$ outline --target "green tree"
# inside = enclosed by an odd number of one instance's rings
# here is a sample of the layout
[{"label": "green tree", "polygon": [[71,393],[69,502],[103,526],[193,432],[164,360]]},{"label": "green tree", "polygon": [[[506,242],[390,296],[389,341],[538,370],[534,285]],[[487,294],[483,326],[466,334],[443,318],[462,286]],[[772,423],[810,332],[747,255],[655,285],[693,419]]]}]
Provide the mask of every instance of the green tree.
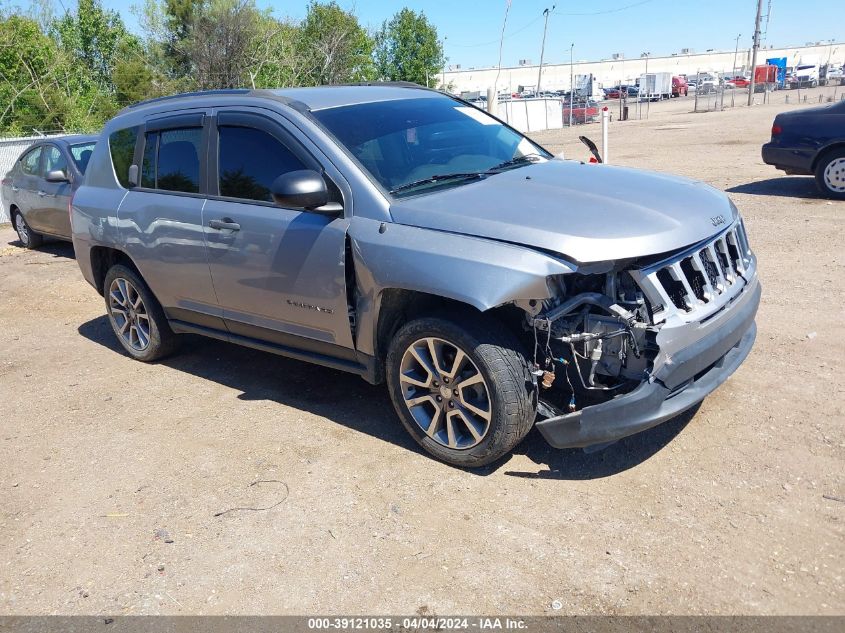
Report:
[{"label": "green tree", "polygon": [[254,88],[272,88],[302,85],[307,75],[306,58],[301,52],[300,41],[300,30],[297,24],[284,20],[280,20],[265,12],[261,14],[257,26],[257,36],[253,42],[252,49],[250,54],[251,60],[247,69],[249,85]]},{"label": "green tree", "polygon": [[111,85],[111,75],[116,59],[116,55],[121,42],[130,36],[117,12],[104,9],[99,0],[79,0],[76,13],[67,13],[53,23],[52,30],[59,46],[74,63],[74,69],[78,73],[80,80],[95,82],[99,87],[109,89]]},{"label": "green tree", "polygon": [[259,33],[260,12],[256,8],[253,0],[210,0],[193,16],[184,45],[184,50],[190,63],[196,86],[201,89],[234,88],[245,86],[248,70]]},{"label": "green tree", "polygon": [[308,7],[306,17],[300,27],[298,50],[306,70],[301,82],[314,85],[346,83],[371,79],[373,75],[372,57],[373,45],[372,39],[353,13],[345,11],[333,0],[327,3],[322,3],[312,0]]},{"label": "green tree", "polygon": [[22,15],[11,14],[0,19],[0,41],[8,43],[0,48],[0,130],[13,134],[28,134],[34,128],[49,126],[52,104],[52,83],[51,78],[58,56],[58,51],[53,40],[44,34],[36,20]]},{"label": "green tree", "polygon": [[380,78],[392,81],[408,81],[429,87],[435,86],[445,61],[442,42],[438,38],[436,29],[428,20],[423,12],[417,13],[409,8],[403,8],[389,21],[384,22],[375,39],[375,65]]}]

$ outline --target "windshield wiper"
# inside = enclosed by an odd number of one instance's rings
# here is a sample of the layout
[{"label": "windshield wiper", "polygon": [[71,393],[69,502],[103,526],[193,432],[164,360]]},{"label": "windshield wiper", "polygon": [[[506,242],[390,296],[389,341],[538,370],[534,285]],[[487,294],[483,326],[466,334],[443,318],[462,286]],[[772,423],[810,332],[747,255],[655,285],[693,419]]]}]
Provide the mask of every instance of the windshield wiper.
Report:
[{"label": "windshield wiper", "polygon": [[490,168],[485,173],[494,173],[499,170],[512,166],[515,166],[525,164],[534,163],[545,157],[538,153],[531,153],[512,158]]},{"label": "windshield wiper", "polygon": [[438,174],[422,179],[401,185],[390,190],[389,193],[393,194],[412,189],[427,184],[450,180],[458,180],[481,179],[485,177],[496,173],[501,170],[511,166],[534,163],[545,157],[537,153],[531,153],[521,156],[512,158],[502,162],[486,170],[477,172],[468,172],[445,174]]},{"label": "windshield wiper", "polygon": [[393,194],[415,188],[422,185],[450,180],[456,180],[479,179],[485,177],[485,172],[468,172],[463,173],[439,174],[401,185],[390,190],[389,193]]}]

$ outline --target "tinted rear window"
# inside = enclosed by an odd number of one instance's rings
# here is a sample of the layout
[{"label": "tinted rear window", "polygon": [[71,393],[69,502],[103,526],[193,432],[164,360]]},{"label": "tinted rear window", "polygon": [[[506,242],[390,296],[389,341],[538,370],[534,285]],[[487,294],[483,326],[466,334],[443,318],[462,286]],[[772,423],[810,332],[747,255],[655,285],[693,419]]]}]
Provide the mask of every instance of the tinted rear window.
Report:
[{"label": "tinted rear window", "polygon": [[70,146],[70,152],[74,162],[81,173],[84,174],[87,168],[88,163],[95,147],[95,142],[91,142],[78,144]]},{"label": "tinted rear window", "polygon": [[142,167],[141,186],[171,191],[199,193],[200,151],[202,136],[202,128],[187,128],[150,132],[146,134],[144,155]]},{"label": "tinted rear window", "polygon": [[38,175],[42,148],[38,147],[25,155],[21,160],[22,170],[24,174],[31,175]]},{"label": "tinted rear window", "polygon": [[125,188],[131,187],[128,178],[128,171],[133,162],[134,154],[138,131],[138,126],[113,132],[109,137],[109,143],[110,153],[115,173],[119,183]]}]

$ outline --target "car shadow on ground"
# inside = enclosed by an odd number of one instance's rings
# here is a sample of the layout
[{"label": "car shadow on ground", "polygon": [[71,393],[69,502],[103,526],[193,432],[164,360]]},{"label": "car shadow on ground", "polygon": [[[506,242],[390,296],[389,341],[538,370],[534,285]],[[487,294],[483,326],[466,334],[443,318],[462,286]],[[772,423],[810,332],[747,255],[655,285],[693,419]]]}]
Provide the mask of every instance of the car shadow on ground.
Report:
[{"label": "car shadow on ground", "polygon": [[[57,257],[71,259],[75,259],[74,245],[70,242],[45,238],[44,243],[35,249],[35,252],[43,253]],[[24,248],[23,244],[17,239],[8,242],[9,246]]]},{"label": "car shadow on ground", "polygon": [[682,431],[695,415],[701,405],[696,405],[691,409],[672,419],[653,428],[623,439],[600,450],[594,451],[579,449],[555,449],[548,445],[537,430],[533,429],[523,443],[515,449],[514,454],[523,454],[538,465],[547,467],[536,471],[523,471],[509,470],[505,464],[504,474],[516,477],[539,479],[578,480],[587,480],[603,478],[617,474],[634,467],[650,458],[666,446]]},{"label": "car shadow on ground", "polygon": [[737,193],[754,195],[805,198],[819,198],[820,194],[812,177],[788,176],[757,181],[736,186],[725,190],[729,193]]},{"label": "car shadow on ground", "polygon": [[[384,385],[372,386],[356,375],[200,336],[183,335],[181,348],[177,353],[158,362],[163,365],[238,390],[240,400],[267,400],[324,417],[353,430],[418,453],[425,454],[407,433],[396,416]],[[551,448],[535,429],[513,452],[547,468],[534,472],[519,472],[507,469],[512,456],[506,456],[489,466],[466,471],[479,476],[487,476],[500,471],[515,477],[581,480],[605,477],[624,471],[651,457],[679,433],[695,413],[691,412],[650,430],[619,442],[599,452],[587,453],[579,449],[561,450]],[[82,336],[118,354],[125,354],[115,337],[107,318],[104,314],[81,325],[78,330]]]}]

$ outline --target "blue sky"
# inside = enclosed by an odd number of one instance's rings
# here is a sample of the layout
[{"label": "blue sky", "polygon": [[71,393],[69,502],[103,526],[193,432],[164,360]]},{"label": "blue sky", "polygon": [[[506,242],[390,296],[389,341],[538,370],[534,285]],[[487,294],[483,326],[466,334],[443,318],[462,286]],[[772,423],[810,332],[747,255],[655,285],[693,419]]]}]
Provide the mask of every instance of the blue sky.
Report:
[{"label": "blue sky", "polygon": [[[634,58],[647,51],[656,56],[690,48],[701,53],[709,48],[732,50],[740,33],[740,46],[750,47],[756,8],[756,0],[620,0],[572,1],[512,0],[503,47],[503,65],[514,65],[524,57],[538,63],[543,29],[542,9],[557,6],[549,20],[545,58],[547,62],[568,61],[570,44],[575,43],[575,59],[592,60],[606,58],[617,51]],[[449,64],[461,64],[463,68],[496,65],[506,0],[406,0],[337,0],[340,5],[355,12],[364,26],[374,29],[404,6],[424,11],[444,38]],[[802,45],[810,41],[845,40],[842,0],[764,0],[764,15],[771,4],[765,41],[776,46]],[[277,17],[303,18],[307,5],[305,1],[256,0],[259,7],[270,7]],[[130,28],[136,28],[137,20],[129,9],[129,2],[104,0],[104,4],[120,11]],[[64,0],[66,7],[74,0]]]}]

